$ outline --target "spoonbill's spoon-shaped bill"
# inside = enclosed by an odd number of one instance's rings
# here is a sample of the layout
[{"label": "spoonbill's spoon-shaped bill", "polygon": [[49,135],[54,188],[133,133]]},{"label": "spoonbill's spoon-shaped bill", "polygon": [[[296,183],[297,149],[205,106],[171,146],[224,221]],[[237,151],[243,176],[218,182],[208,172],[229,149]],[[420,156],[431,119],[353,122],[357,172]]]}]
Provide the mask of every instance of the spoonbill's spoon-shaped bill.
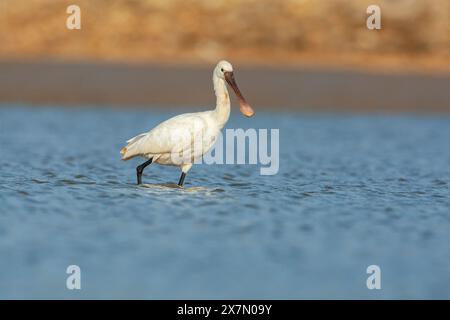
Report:
[{"label": "spoonbill's spoon-shaped bill", "polygon": [[254,115],[254,111],[251,107],[246,101],[244,97],[238,87],[236,81],[235,81],[233,72],[224,72],[224,76],[227,83],[231,86],[235,93],[238,99],[240,106],[240,110],[242,114],[248,117],[250,117]]}]

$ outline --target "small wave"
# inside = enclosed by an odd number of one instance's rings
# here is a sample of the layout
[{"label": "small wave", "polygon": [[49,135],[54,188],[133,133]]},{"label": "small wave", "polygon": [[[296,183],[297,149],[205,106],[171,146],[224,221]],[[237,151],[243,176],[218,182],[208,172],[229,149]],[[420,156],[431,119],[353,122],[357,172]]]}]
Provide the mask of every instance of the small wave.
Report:
[{"label": "small wave", "polygon": [[31,179],[31,181],[37,184],[45,184],[49,182],[47,181],[36,179]]}]

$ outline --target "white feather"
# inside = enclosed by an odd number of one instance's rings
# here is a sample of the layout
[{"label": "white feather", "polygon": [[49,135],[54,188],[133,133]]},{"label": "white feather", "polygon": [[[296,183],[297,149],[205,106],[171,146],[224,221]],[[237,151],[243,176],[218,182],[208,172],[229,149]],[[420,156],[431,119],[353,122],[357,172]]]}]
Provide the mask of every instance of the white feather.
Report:
[{"label": "white feather", "polygon": [[[214,70],[213,75],[213,80],[216,99],[216,108],[213,110],[194,113],[188,113],[176,116],[161,123],[147,133],[140,134],[128,140],[126,145],[121,151],[123,161],[137,156],[141,156],[149,159],[152,158],[154,162],[165,165],[173,165],[180,166],[184,173],[188,171],[192,165],[193,160],[205,154],[214,144],[222,128],[228,120],[230,112],[230,101],[224,78],[224,72],[233,72],[231,64],[225,61],[220,61]],[[191,157],[178,161],[174,160],[174,155],[190,153]]]}]

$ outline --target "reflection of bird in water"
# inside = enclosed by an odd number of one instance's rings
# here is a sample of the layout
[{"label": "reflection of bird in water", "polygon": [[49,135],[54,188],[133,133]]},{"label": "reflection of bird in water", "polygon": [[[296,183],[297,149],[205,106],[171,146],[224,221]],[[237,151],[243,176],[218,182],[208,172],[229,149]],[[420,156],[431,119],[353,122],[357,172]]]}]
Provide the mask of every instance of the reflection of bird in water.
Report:
[{"label": "reflection of bird in water", "polygon": [[234,79],[232,64],[226,61],[220,61],[215,68],[213,74],[213,81],[216,98],[216,106],[214,110],[179,115],[164,121],[148,132],[140,134],[127,141],[127,145],[120,151],[123,160],[128,160],[137,156],[142,156],[148,160],[137,167],[137,183],[141,185],[144,168],[154,162],[163,165],[180,166],[182,173],[177,185],[182,186],[186,175],[195,159],[202,157],[214,144],[221,130],[229,119],[230,109],[230,100],[225,81],[232,87],[240,103],[240,110],[245,116],[250,117],[255,113],[243,97]]}]

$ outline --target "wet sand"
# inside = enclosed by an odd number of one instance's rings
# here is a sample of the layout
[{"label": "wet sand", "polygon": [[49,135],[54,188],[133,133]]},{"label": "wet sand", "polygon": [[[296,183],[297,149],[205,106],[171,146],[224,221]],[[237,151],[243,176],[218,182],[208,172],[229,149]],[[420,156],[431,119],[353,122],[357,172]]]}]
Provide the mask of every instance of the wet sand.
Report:
[{"label": "wet sand", "polygon": [[[92,105],[160,107],[191,107],[194,111],[210,108],[215,104],[211,80],[212,66],[134,65],[106,63],[0,62],[0,104],[23,103],[54,105]],[[383,113],[416,112],[450,112],[450,75],[418,74],[397,73],[393,74],[340,70],[325,70],[306,68],[247,67],[236,65],[235,70],[236,79],[246,97],[256,109],[320,111],[336,112],[347,111]]]}]

